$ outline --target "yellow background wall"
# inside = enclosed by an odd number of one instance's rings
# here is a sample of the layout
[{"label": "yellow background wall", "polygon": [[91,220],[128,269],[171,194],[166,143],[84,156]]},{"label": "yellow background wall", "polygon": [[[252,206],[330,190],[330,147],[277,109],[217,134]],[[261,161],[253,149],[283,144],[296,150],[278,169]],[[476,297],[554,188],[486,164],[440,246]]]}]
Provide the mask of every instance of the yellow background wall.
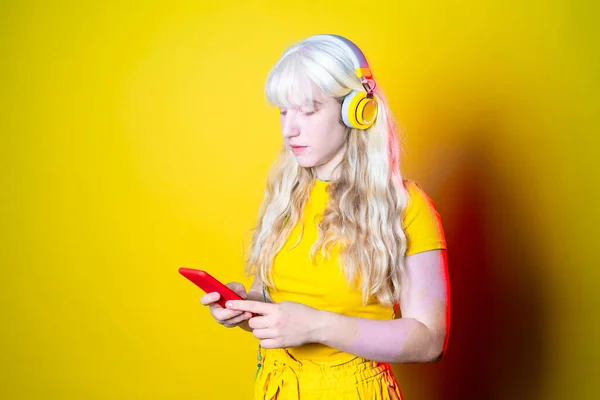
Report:
[{"label": "yellow background wall", "polygon": [[509,398],[532,399],[590,398],[600,387],[589,378],[598,373],[598,229],[598,97],[597,6],[573,1],[374,2],[309,0],[300,2],[255,1],[205,2],[59,2],[23,1],[0,5],[0,86],[1,268],[0,397],[10,399],[124,399],[151,398],[250,399],[255,368],[256,341],[246,332],[219,327],[199,304],[200,291],[176,273],[179,266],[206,269],[223,281],[242,280],[242,252],[256,217],[265,177],[280,145],[277,112],[266,105],[262,91],[266,75],[285,47],[311,34],[331,32],[348,36],[363,48],[404,132],[405,174],[420,181],[439,207],[447,231],[452,285],[452,329],[448,356],[439,364],[394,366],[407,399]]}]

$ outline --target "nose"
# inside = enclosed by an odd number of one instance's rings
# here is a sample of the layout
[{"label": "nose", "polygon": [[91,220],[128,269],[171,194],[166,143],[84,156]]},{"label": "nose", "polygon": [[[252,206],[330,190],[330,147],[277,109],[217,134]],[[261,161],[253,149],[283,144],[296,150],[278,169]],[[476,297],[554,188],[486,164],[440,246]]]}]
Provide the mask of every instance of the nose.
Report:
[{"label": "nose", "polygon": [[282,134],[284,138],[289,138],[297,136],[300,134],[300,128],[296,116],[297,113],[291,110],[289,110],[286,115],[282,117],[281,126],[282,124]]}]

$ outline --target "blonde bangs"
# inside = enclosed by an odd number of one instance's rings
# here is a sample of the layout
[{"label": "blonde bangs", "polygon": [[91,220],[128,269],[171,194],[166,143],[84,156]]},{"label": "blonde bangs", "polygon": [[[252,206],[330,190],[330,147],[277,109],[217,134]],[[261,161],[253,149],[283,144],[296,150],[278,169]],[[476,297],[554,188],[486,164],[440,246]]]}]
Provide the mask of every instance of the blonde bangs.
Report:
[{"label": "blonde bangs", "polygon": [[314,82],[309,75],[309,69],[304,65],[303,58],[298,56],[297,53],[291,53],[274,66],[270,73],[266,83],[266,96],[269,103],[274,106],[281,108],[288,108],[301,107],[313,104],[314,98]]},{"label": "blonde bangs", "polygon": [[327,60],[321,60],[318,54],[312,54],[308,48],[301,51],[291,51],[281,58],[270,72],[265,86],[266,98],[271,105],[287,109],[305,107],[312,108],[317,97],[328,96],[339,98],[350,91],[334,78],[325,67]]}]

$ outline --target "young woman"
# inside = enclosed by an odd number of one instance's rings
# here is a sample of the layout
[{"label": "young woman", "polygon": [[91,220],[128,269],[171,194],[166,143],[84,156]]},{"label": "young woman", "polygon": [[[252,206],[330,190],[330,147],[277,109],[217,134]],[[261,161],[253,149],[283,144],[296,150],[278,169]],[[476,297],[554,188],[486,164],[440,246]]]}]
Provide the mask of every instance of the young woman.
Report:
[{"label": "young woman", "polygon": [[201,304],[209,306],[211,315],[226,327],[240,326],[259,339],[255,399],[401,399],[401,392],[388,363],[434,362],[445,352],[449,328],[449,284],[447,274],[446,243],[440,217],[432,201],[416,183],[403,178],[400,168],[400,148],[392,117],[363,54],[351,41],[337,35],[316,35],[299,42],[285,51],[268,76],[266,94],[269,102],[279,107],[283,141],[281,151],[268,176],[265,194],[247,258],[247,273],[255,278],[248,293],[240,283],[227,284],[245,299],[228,303],[225,309],[216,304],[220,295],[211,292],[201,297]]}]

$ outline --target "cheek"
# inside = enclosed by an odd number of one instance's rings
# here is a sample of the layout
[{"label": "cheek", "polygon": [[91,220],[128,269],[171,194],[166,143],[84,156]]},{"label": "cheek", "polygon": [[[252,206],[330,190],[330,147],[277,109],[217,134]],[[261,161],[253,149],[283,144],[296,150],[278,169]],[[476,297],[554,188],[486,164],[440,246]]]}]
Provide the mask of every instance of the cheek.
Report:
[{"label": "cheek", "polygon": [[311,125],[309,132],[310,132],[310,141],[316,150],[317,149],[320,153],[328,153],[332,151],[338,141],[338,132],[336,132],[330,121],[326,120],[320,120]]},{"label": "cheek", "polygon": [[343,142],[343,138],[342,134],[343,133],[338,130],[329,130],[325,138],[324,146],[328,149],[329,152],[335,152],[339,149]]},{"label": "cheek", "polygon": [[323,139],[322,142],[333,145],[341,143],[345,135],[345,126],[341,120],[341,115],[335,110],[327,110],[327,112],[314,121],[313,131],[318,132],[318,137]]},{"label": "cheek", "polygon": [[346,133],[346,129],[344,125],[340,121],[337,115],[329,121],[327,131],[327,137],[329,145],[337,150],[343,144]]}]

